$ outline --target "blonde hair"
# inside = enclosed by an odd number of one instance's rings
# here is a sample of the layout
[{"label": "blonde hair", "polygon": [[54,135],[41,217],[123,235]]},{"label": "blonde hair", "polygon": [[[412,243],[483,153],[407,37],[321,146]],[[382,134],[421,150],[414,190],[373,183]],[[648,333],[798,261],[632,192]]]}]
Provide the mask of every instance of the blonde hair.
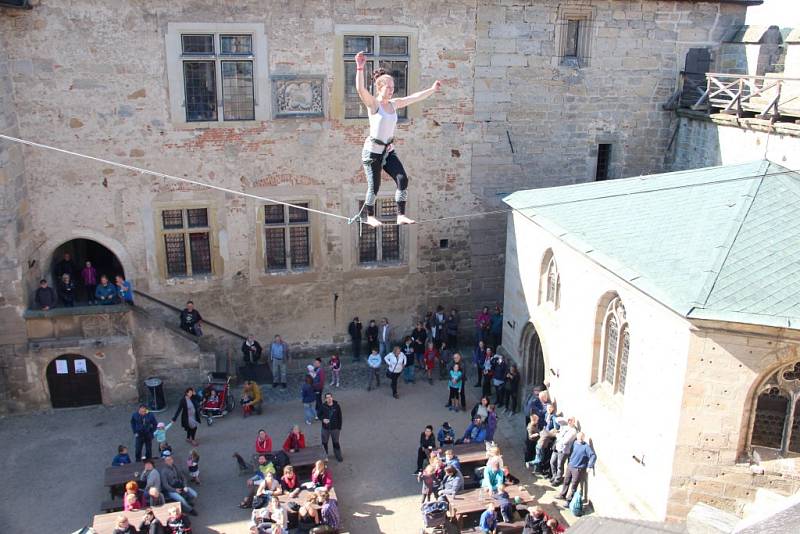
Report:
[{"label": "blonde hair", "polygon": [[291,465],[285,465],[283,469],[283,474],[286,475],[293,474],[294,472],[293,466]]}]

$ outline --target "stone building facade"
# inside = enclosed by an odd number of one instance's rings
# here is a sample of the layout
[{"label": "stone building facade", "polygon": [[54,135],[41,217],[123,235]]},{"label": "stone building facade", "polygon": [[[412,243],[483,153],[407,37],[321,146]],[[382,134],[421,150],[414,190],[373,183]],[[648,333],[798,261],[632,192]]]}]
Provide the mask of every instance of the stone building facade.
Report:
[{"label": "stone building facade", "polygon": [[[604,175],[611,178],[662,171],[675,117],[660,107],[674,89],[688,48],[717,45],[729,29],[743,22],[747,1],[597,0],[390,2],[382,0],[241,2],[75,1],[68,3],[41,0],[30,11],[0,10],[0,66],[2,131],[28,139],[267,198],[307,204],[313,208],[349,216],[356,213],[366,185],[358,155],[367,128],[348,90],[353,47],[366,46],[404,75],[407,91],[420,90],[440,78],[445,89],[426,102],[412,107],[398,129],[398,150],[411,180],[410,215],[423,221],[499,208],[502,195],[513,190],[594,180],[600,151],[604,151]],[[499,216],[429,222],[374,236],[342,221],[314,214],[289,222],[289,213],[257,200],[49,152],[3,143],[0,147],[0,171],[6,200],[3,205],[2,348],[5,383],[40,383],[32,370],[21,367],[28,349],[22,317],[40,277],[52,280],[54,263],[68,250],[80,260],[104,252],[108,265],[124,272],[138,290],[178,307],[191,297],[206,318],[234,332],[268,338],[279,332],[297,348],[342,344],[349,319],[387,316],[402,331],[437,303],[461,309],[465,330],[475,309],[501,300],[506,222]],[[393,185],[386,177],[380,194],[389,208]],[[18,399],[40,406],[47,392]]]}]

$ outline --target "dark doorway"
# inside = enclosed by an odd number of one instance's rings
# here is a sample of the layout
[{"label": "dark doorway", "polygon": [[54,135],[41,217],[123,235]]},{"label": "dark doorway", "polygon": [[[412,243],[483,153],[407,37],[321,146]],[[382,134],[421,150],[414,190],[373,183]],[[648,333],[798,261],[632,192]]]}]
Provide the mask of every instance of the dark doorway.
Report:
[{"label": "dark doorway", "polygon": [[534,329],[530,339],[526,356],[525,375],[526,383],[533,386],[544,386],[545,374],[545,365],[543,351],[540,339],[538,333]]},{"label": "dark doorway", "polygon": [[99,372],[95,364],[86,357],[76,354],[65,354],[53,360],[48,366],[46,372],[50,395],[53,408],[74,407],[101,404],[102,398],[100,385]]},{"label": "dark doorway", "polygon": [[116,275],[125,275],[122,265],[116,256],[109,249],[97,242],[87,239],[74,239],[61,245],[54,251],[50,268],[54,287],[57,287],[61,275],[65,270],[65,264],[61,263],[65,260],[65,254],[69,254],[75,272],[72,277],[78,289],[78,299],[84,303],[90,300],[87,290],[80,273],[85,266],[86,261],[90,261],[96,270],[98,283],[101,275],[106,275],[112,284]]}]

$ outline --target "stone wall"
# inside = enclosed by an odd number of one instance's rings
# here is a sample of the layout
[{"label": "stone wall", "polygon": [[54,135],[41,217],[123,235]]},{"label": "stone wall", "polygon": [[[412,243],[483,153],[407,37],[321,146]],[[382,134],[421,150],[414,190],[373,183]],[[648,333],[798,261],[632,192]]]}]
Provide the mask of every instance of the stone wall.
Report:
[{"label": "stone wall", "polygon": [[790,495],[800,490],[800,462],[797,458],[773,459],[762,453],[764,474],[754,474],[748,463],[750,452],[749,438],[759,383],[779,366],[800,360],[800,335],[791,330],[705,321],[697,324],[691,338],[680,418],[680,427],[674,459],[674,475],[670,483],[668,515],[672,519],[684,518],[693,504],[701,502],[741,516],[747,504],[754,500],[758,487],[784,495]]}]

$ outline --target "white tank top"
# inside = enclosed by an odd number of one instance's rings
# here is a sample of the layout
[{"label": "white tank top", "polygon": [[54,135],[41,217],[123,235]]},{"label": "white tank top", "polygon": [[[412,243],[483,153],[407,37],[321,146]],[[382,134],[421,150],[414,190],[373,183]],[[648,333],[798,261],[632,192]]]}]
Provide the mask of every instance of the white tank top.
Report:
[{"label": "white tank top", "polygon": [[[392,105],[393,113],[388,113],[382,109],[384,108],[379,104],[377,111],[373,113],[369,109],[368,114],[370,127],[369,136],[365,141],[364,148],[374,153],[382,153],[384,150],[384,146],[370,141],[371,137],[385,142],[393,137],[398,118],[396,111]],[[393,150],[393,146],[389,145],[387,152]]]}]

